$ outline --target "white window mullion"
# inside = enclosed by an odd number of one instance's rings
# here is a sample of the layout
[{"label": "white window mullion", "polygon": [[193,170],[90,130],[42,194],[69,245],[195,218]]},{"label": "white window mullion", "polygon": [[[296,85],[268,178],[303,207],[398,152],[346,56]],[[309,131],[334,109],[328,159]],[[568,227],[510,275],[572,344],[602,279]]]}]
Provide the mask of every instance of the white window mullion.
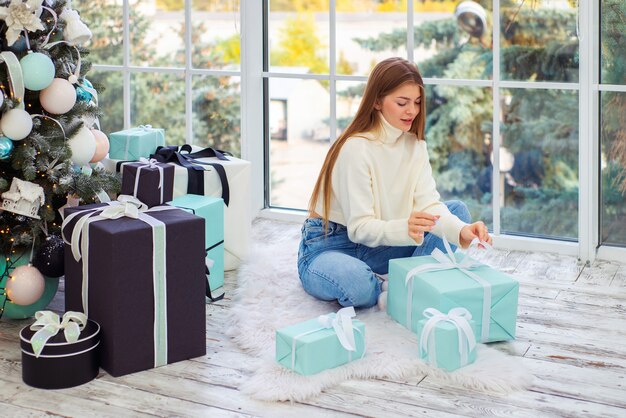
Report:
[{"label": "white window mullion", "polygon": [[193,66],[192,63],[192,50],[193,46],[192,41],[192,18],[191,14],[192,0],[185,0],[184,4],[185,26],[184,40],[185,46],[185,71],[184,75],[185,79],[185,129],[186,135],[185,142],[189,144],[193,143],[193,128],[192,124],[193,116],[192,86],[193,76],[191,70]]},{"label": "white window mullion", "polygon": [[408,61],[413,62],[414,60],[414,9],[413,0],[407,0],[407,40],[406,38],[407,46],[407,57]]},{"label": "white window mullion", "polygon": [[595,35],[593,30],[594,24],[594,6],[592,1],[586,0],[581,0],[578,7],[579,31],[579,53],[580,57],[579,74],[579,82],[580,86],[579,97],[579,210],[578,226],[579,250],[578,256],[582,262],[589,262],[595,260],[598,231],[597,207],[599,206],[597,179],[600,174],[598,162],[599,154],[599,142],[597,125],[598,113],[598,91],[592,86],[597,80],[594,69],[599,64],[598,57],[593,50]]},{"label": "white window mullion", "polygon": [[264,131],[263,98],[263,41],[264,37],[263,30],[263,1],[241,1],[240,6],[241,30],[241,152],[242,158],[251,162],[252,171],[251,176],[251,210],[252,218],[256,217],[259,211],[265,207]]},{"label": "white window mullion", "polygon": [[330,138],[331,144],[335,141],[337,128],[336,113],[336,0],[330,0],[329,11],[329,68],[330,80],[329,84],[330,116],[329,128],[330,130]]},{"label": "white window mullion", "polygon": [[492,198],[493,220],[493,233],[497,236],[501,234],[500,211],[500,205],[501,195],[504,191],[500,187],[500,172],[499,168],[500,164],[499,154],[500,148],[500,125],[501,121],[500,90],[500,9],[499,0],[493,0],[493,29],[492,34],[493,38],[492,61],[492,95],[493,110],[492,123],[493,127],[492,134]]},{"label": "white window mullion", "polygon": [[124,128],[127,129],[130,127],[131,121],[130,109],[131,95],[130,85],[131,81],[130,73],[128,71],[130,64],[130,24],[129,20],[130,16],[130,9],[129,0],[123,0],[122,6],[123,8],[123,84],[123,112]]}]

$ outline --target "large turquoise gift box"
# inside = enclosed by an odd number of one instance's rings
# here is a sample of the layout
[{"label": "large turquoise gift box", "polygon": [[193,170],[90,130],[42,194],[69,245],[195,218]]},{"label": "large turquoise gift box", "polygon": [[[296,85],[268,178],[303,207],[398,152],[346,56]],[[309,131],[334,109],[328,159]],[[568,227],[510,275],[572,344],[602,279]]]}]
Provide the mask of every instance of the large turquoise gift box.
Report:
[{"label": "large turquoise gift box", "polygon": [[224,282],[224,203],[222,198],[217,197],[188,194],[176,198],[169,202],[168,204],[190,212],[205,219],[205,241],[207,269],[209,270],[208,279],[211,292],[223,286]]},{"label": "large turquoise gift box", "polygon": [[165,138],[164,129],[157,128],[153,128],[149,125],[141,125],[141,126],[121,131],[110,133],[109,139],[110,146],[109,153],[109,159],[134,161],[142,158],[147,158],[156,151],[157,146],[165,146]]},{"label": "large turquoise gift box", "polygon": [[286,367],[302,375],[312,375],[327,369],[330,369],[363,357],[365,353],[365,326],[363,322],[353,319],[355,312],[353,307],[341,308],[337,313],[332,313],[277,330],[276,335],[276,361]]},{"label": "large turquoise gift box", "polygon": [[422,312],[426,309],[432,307],[444,312],[456,307],[464,307],[470,312],[476,323],[476,339],[481,342],[490,342],[508,340],[515,338],[519,283],[510,276],[459,253],[445,255],[436,248],[431,256],[410,257],[389,260],[389,287],[387,311],[391,317],[411,330],[417,332],[418,321],[422,318]]},{"label": "large turquoise gift box", "polygon": [[471,318],[471,314],[464,308],[453,308],[446,315],[432,307],[423,311],[424,318],[418,322],[417,329],[420,357],[436,367],[449,371],[453,371],[474,362],[476,358],[475,322]]}]

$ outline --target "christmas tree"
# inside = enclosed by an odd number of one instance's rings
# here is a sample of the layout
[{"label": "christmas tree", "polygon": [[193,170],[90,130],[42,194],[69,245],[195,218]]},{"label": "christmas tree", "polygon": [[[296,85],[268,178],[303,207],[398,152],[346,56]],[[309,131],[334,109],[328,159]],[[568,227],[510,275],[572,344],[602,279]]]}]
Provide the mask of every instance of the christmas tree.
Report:
[{"label": "christmas tree", "polygon": [[97,162],[106,156],[109,147],[106,135],[99,130],[97,98],[97,91],[85,76],[91,65],[85,60],[89,51],[82,45],[91,39],[90,30],[65,0],[12,0],[0,3],[0,161],[0,312],[12,317],[25,317],[46,306],[54,294],[59,277],[63,275],[63,243],[61,237],[62,211],[65,206],[108,200],[108,194],[119,192],[119,178],[101,169]]}]

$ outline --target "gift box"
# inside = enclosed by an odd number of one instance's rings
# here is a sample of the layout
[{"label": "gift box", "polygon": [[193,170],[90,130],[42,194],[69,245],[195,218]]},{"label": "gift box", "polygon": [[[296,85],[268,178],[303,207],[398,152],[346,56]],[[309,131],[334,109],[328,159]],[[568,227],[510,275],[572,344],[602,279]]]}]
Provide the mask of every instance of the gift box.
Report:
[{"label": "gift box", "polygon": [[206,260],[207,268],[209,272],[207,276],[210,291],[214,291],[223,286],[224,282],[224,204],[222,199],[216,197],[196,195],[191,194],[178,197],[168,203],[168,204],[190,212],[205,219],[205,238]]},{"label": "gift box", "polygon": [[[470,312],[476,324],[476,339],[481,342],[509,340],[515,338],[519,283],[510,276],[476,261],[460,253],[445,256],[437,248],[431,256],[413,257],[389,260],[389,287],[387,311],[391,317],[411,330],[417,333],[417,324],[425,308],[433,307],[444,313],[455,307],[464,307]],[[454,261],[450,260],[450,256],[454,257]]]},{"label": "gift box", "polygon": [[101,325],[101,366],[114,377],[204,355],[205,351],[205,258],[204,219],[182,210],[169,206],[160,206],[150,209],[138,208],[131,202],[111,202],[107,205],[95,204],[66,209],[62,235],[66,241],[65,256],[65,297],[66,309],[83,312]]},{"label": "gift box", "polygon": [[289,326],[276,331],[276,361],[286,367],[302,375],[312,375],[327,369],[330,369],[363,357],[365,353],[365,325],[361,321],[350,319],[355,316],[354,308],[349,307],[330,314]]},{"label": "gift box", "polygon": [[[222,197],[225,203],[224,212],[224,270],[228,271],[237,268],[249,252],[251,239],[251,193],[250,189],[251,171],[251,166],[250,162],[231,156],[221,159],[217,157],[194,157],[189,163],[193,168],[186,167],[181,165],[175,165],[173,199],[188,194],[199,194],[215,197]],[[108,172],[123,171],[124,160],[111,158],[101,161]],[[178,157],[182,158],[182,153],[174,154],[173,148],[165,147],[162,152],[172,153],[164,160],[169,161],[173,160],[178,161]],[[195,153],[202,153],[203,148],[186,146],[180,147]],[[219,166],[224,170],[221,176],[215,165]],[[223,184],[227,189],[228,193],[225,197]],[[183,159],[186,165],[187,160]]]},{"label": "gift box", "polygon": [[165,140],[164,129],[153,128],[149,125],[144,125],[137,127],[112,133],[108,136],[110,145],[109,152],[109,158],[119,160],[138,160],[141,158],[148,158],[160,146],[164,146]]},{"label": "gift box", "polygon": [[138,162],[123,163],[123,168],[121,194],[134,196],[149,207],[161,205],[168,201],[172,200],[173,193],[174,171],[174,165],[159,163],[154,160],[148,160],[143,158]]},{"label": "gift box", "polygon": [[417,322],[417,331],[420,357],[432,365],[447,371],[453,371],[474,362],[476,358],[475,321],[471,320],[471,315],[465,308],[453,308],[446,315],[435,309],[430,308],[423,311],[426,318]]},{"label": "gift box", "polygon": [[94,320],[87,320],[86,316],[75,312],[66,312],[62,321],[56,313],[49,311],[38,311],[35,315],[37,322],[20,330],[20,342],[22,354],[22,377],[24,382],[31,386],[44,389],[59,389],[77,386],[89,382],[99,374],[99,360],[98,351],[100,340],[100,326]]}]

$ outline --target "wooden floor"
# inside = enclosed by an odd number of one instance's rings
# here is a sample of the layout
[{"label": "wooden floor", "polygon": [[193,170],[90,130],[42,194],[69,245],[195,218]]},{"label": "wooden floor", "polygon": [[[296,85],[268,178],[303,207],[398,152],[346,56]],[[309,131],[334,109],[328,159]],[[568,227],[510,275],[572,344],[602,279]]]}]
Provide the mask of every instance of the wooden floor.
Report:
[{"label": "wooden floor", "polygon": [[[578,266],[575,258],[543,253],[495,251],[490,254],[481,253],[483,261],[512,274],[521,281],[517,333],[511,354],[518,356],[537,378],[530,390],[506,396],[494,396],[434,384],[427,375],[406,381],[371,380],[367,381],[349,381],[326,391],[312,401],[305,403],[267,403],[251,400],[236,389],[253,371],[251,358],[239,350],[223,333],[231,302],[227,299],[207,306],[207,353],[204,357],[114,379],[102,371],[96,380],[82,386],[65,390],[45,391],[32,388],[22,384],[18,330],[33,320],[16,321],[4,318],[0,320],[0,417],[45,416],[209,416],[213,417],[230,416],[308,417],[313,416],[466,416],[511,416],[518,417],[575,416],[626,417],[626,265],[599,261],[588,267]],[[299,225],[266,220],[255,220],[254,232],[299,235]],[[235,274],[228,273],[225,286],[228,295],[235,284]],[[50,307],[61,311],[63,295],[60,291]]]}]

